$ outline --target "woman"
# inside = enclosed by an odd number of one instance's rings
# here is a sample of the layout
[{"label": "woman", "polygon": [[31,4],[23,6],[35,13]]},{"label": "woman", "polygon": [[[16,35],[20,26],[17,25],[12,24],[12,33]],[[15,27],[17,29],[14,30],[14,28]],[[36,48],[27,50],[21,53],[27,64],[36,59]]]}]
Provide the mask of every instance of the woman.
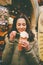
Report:
[{"label": "woman", "polygon": [[[33,42],[34,41],[34,34],[30,31],[30,25],[29,25],[29,21],[23,16],[17,17],[16,19],[14,19],[13,29],[14,31],[11,32],[11,33],[9,33],[9,39],[7,35],[5,36],[5,42],[6,42],[6,45],[2,56],[2,62],[3,62],[3,65],[39,65],[39,63],[36,57],[36,55],[34,54],[34,51],[33,51],[33,46],[31,46],[29,43],[30,42],[32,41]],[[20,36],[19,36],[21,32],[26,31],[28,33],[28,37],[29,37],[28,40],[22,40],[20,39]],[[23,46],[24,43],[27,44],[24,47],[22,47],[23,49],[21,51],[18,48],[19,47],[19,42],[22,43],[22,46]],[[19,35],[18,35],[19,34]]]}]

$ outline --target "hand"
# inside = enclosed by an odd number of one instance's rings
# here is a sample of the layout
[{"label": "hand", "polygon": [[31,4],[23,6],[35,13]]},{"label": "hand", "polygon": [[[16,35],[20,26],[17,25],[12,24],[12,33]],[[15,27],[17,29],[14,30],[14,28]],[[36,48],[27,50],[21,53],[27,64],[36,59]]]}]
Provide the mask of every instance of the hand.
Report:
[{"label": "hand", "polygon": [[20,38],[19,43],[21,43],[21,47],[25,48],[27,50],[31,49],[30,48],[29,42],[26,40],[21,40]]},{"label": "hand", "polygon": [[16,31],[12,31],[10,34],[10,41],[13,41],[15,39],[17,31],[16,33]]}]

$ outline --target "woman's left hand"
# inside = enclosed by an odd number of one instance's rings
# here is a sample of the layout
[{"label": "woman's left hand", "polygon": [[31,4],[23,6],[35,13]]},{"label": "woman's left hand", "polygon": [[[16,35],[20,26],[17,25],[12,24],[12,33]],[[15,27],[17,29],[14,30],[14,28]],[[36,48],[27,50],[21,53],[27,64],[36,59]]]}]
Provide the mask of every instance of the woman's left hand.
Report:
[{"label": "woman's left hand", "polygon": [[27,50],[31,49],[30,48],[29,42],[26,40],[21,40],[18,42],[22,44],[20,45]]}]

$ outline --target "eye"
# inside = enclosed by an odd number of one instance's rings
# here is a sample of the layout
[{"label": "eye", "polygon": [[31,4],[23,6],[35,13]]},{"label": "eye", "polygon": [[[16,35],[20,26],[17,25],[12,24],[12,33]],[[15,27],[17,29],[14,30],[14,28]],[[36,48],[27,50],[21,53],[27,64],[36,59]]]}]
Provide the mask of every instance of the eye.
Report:
[{"label": "eye", "polygon": [[22,24],[18,23],[17,25],[20,26]]},{"label": "eye", "polygon": [[21,25],[26,26],[26,24],[24,23]]}]

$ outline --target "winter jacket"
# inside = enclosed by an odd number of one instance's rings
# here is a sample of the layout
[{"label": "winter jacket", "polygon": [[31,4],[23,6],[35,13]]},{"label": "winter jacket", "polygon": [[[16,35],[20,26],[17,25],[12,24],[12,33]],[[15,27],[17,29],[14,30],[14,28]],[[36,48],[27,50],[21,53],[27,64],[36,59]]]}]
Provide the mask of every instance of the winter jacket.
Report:
[{"label": "winter jacket", "polygon": [[6,35],[5,40],[6,43],[5,48],[2,55],[2,65],[39,65],[39,63],[35,54],[32,48],[32,46],[30,50],[26,51],[25,50],[21,51],[18,50],[18,39],[15,39],[15,40],[11,42]]}]

